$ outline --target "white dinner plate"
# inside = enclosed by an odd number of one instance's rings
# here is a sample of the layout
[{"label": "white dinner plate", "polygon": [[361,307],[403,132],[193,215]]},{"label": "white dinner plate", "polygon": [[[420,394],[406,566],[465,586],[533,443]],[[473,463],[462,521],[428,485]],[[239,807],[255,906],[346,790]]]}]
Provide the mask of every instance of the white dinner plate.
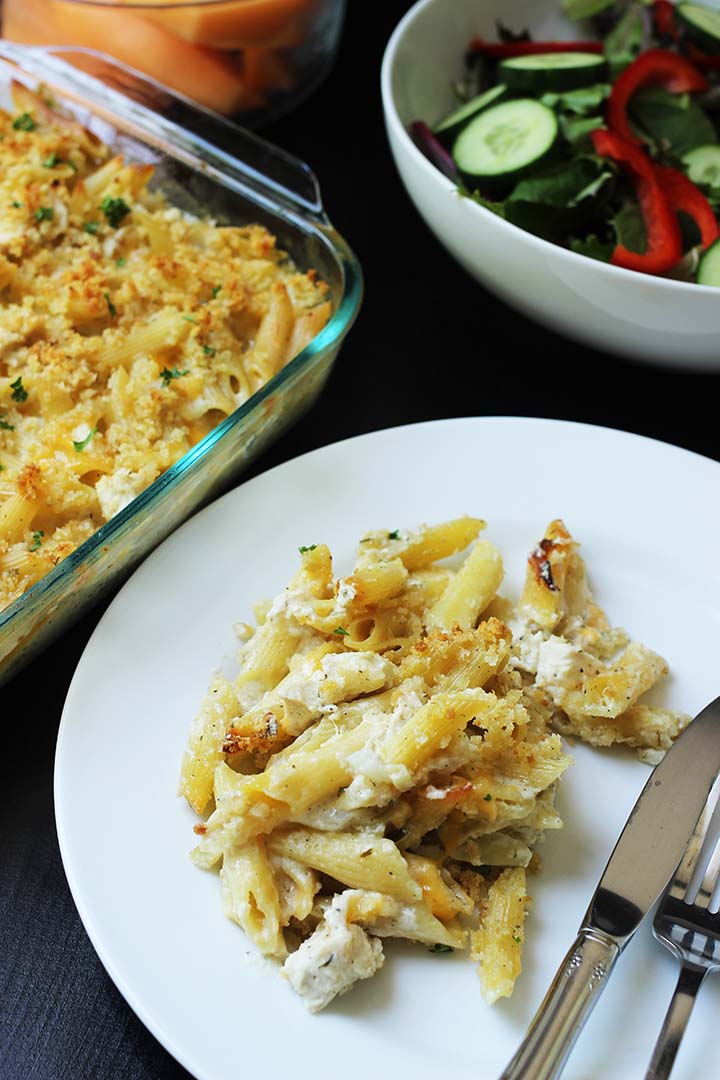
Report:
[{"label": "white dinner plate", "polygon": [[[513,1052],[574,935],[600,872],[649,770],[634,756],[573,747],[575,762],[562,781],[557,803],[567,825],[541,848],[545,871],[529,885],[535,901],[527,929],[524,969],[512,999],[488,1008],[482,1001],[476,973],[466,957],[430,954],[423,946],[390,943],[385,968],[318,1016],[311,1016],[278,973],[254,958],[241,930],[222,915],[217,875],[198,871],[189,860],[195,817],[176,793],[179,766],[190,722],[214,670],[235,655],[234,621],[251,619],[251,601],[280,592],[298,564],[298,545],[328,542],[341,572],[349,566],[356,542],[371,527],[393,529],[470,513],[488,520],[487,535],[504,553],[507,575],[503,593],[517,594],[527,554],[553,516],[562,516],[583,547],[597,598],[615,622],[668,658],[672,672],[654,698],[693,714],[720,692],[719,464],[677,448],[617,431],[556,421],[494,418],[441,421],[373,433],[318,450],[269,471],[226,495],[180,528],[147,559],[111,604],[84,652],[68,695],[58,739],[55,788],[58,834],[70,887],[88,933],[107,970],[136,1013],[171,1053],[201,1080],[229,1080],[251,1075],[298,1080],[329,1076],[350,1080],[409,1075],[415,1080],[494,1080]],[[652,939],[648,920],[621,959],[566,1068],[567,1080],[637,1080],[643,1073],[676,977],[676,963]],[[673,1080],[718,1075],[716,1037],[720,981],[714,978],[703,988]]]}]

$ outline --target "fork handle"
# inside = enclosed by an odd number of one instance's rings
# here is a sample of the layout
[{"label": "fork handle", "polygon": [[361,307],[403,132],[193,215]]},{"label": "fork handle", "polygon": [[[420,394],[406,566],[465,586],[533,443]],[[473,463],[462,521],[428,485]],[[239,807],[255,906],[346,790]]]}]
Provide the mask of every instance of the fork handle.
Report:
[{"label": "fork handle", "polygon": [[552,1080],[560,1074],[580,1032],[602,991],[620,952],[620,945],[610,937],[595,929],[583,928],[562,963],[519,1049],[501,1076],[499,1080]]},{"label": "fork handle", "polygon": [[687,963],[682,966],[674,993],[664,1019],[662,1027],[654,1048],[651,1060],[644,1080],[665,1080],[669,1077],[699,989],[709,970]]}]

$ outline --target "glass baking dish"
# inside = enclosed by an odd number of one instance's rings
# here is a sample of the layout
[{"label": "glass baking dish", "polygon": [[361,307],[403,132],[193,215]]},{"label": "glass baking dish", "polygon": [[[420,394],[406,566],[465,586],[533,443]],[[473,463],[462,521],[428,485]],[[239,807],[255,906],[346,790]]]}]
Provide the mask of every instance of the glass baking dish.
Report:
[{"label": "glass baking dish", "polygon": [[[161,188],[170,201],[193,213],[210,213],[217,221],[238,224],[257,222],[269,228],[301,269],[315,268],[328,285],[334,313],[320,334],[266,384],[120,512],[18,599],[0,612],[0,683],[4,682],[124,576],[135,564],[194,511],[221,492],[251,461],[312,405],[322,389],[344,338],[357,315],[362,295],[362,273],[354,254],[332,226],[324,212],[316,178],[307,166],[278,148],[210,113],[197,110],[162,87],[162,112],[153,111],[146,102],[157,106],[159,87],[98,54],[85,51],[44,49],[0,41],[0,106],[11,109],[10,84],[13,78],[35,88],[40,82],[57,102],[127,159],[153,163],[156,170],[152,183]],[[101,83],[92,72],[103,74]]]}]

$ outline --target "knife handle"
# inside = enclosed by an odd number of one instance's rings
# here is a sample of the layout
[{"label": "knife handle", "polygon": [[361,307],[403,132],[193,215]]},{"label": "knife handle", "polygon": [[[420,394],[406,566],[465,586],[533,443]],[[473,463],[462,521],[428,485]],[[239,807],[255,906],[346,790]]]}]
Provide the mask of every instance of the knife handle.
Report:
[{"label": "knife handle", "polygon": [[559,1075],[584,1024],[597,1001],[620,953],[620,948],[616,941],[595,929],[583,928],[562,963],[519,1049],[502,1074],[499,1080],[551,1080]]}]

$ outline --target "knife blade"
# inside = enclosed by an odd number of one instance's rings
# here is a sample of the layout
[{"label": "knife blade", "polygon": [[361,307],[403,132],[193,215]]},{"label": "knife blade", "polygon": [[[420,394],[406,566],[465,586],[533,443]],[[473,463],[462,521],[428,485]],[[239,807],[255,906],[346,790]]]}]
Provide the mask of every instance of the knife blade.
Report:
[{"label": "knife blade", "polygon": [[720,696],[702,710],[677,739],[649,777],[619,837],[592,898],[575,942],[565,957],[517,1053],[502,1074],[500,1080],[551,1080],[559,1075],[586,1020],[604,988],[618,958],[667,885],[682,856],[720,770]]}]

